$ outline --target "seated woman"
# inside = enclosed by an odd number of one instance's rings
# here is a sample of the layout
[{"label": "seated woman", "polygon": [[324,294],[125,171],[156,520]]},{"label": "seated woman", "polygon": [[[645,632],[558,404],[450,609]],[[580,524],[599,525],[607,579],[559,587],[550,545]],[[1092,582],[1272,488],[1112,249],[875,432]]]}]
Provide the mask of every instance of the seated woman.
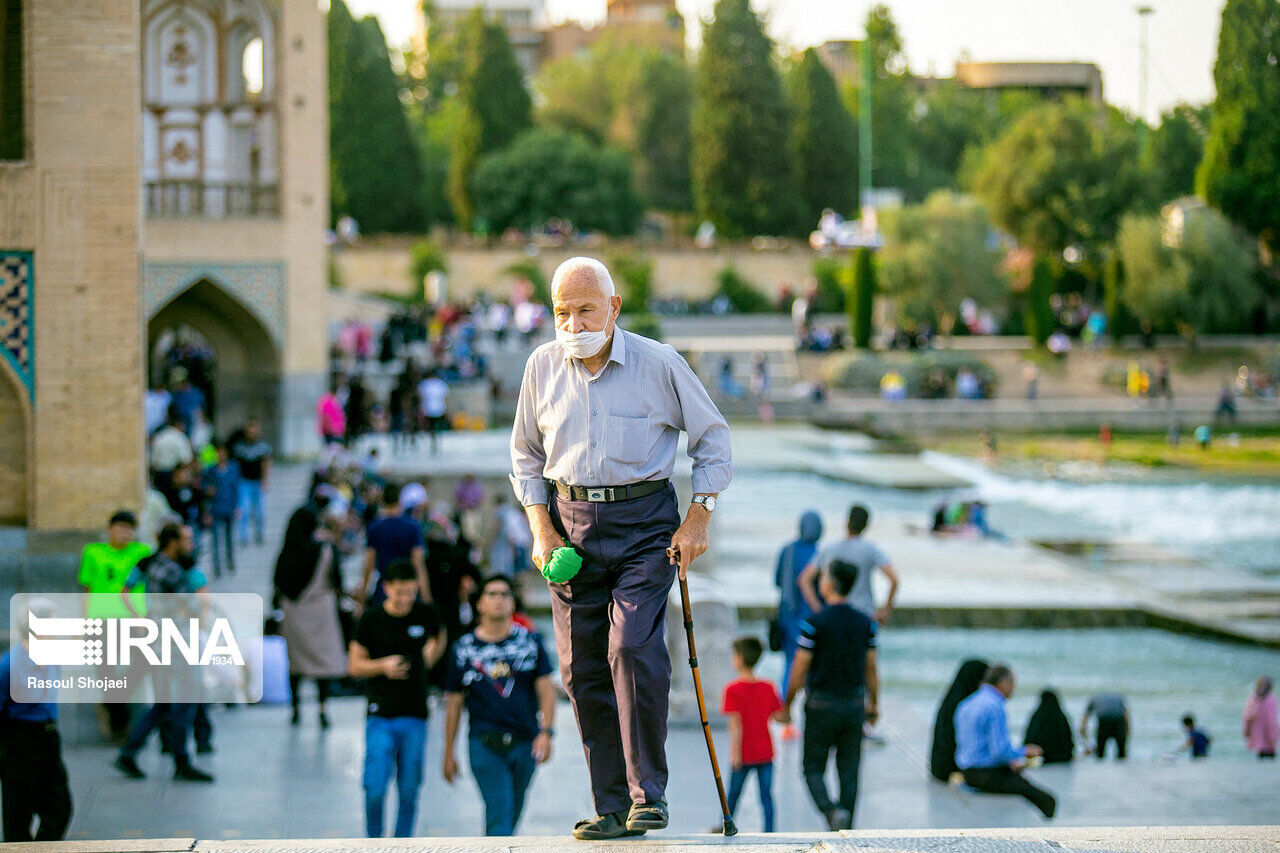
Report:
[{"label": "seated woman", "polygon": [[1036,744],[1042,748],[1044,763],[1068,763],[1074,758],[1074,738],[1070,723],[1063,710],[1057,694],[1050,688],[1041,693],[1040,703],[1033,713],[1028,723],[1024,740],[1026,744]]}]

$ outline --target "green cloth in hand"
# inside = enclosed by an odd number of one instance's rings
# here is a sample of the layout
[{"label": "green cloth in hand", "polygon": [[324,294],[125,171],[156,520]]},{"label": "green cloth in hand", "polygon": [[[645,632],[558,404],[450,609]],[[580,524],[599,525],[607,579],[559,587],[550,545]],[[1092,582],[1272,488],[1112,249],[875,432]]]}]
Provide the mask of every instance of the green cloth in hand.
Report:
[{"label": "green cloth in hand", "polygon": [[553,583],[564,583],[572,579],[580,571],[582,564],[582,558],[572,546],[565,546],[553,550],[550,559],[546,561],[541,570],[542,575]]}]

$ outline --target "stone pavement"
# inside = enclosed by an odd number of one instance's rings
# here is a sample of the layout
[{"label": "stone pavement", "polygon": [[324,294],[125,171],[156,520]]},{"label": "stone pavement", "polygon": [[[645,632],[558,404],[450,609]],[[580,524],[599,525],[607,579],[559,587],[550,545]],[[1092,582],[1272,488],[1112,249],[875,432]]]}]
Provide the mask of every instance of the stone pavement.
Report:
[{"label": "stone pavement", "polygon": [[[333,729],[320,731],[312,704],[304,704],[304,725],[289,727],[287,707],[214,708],[216,753],[198,758],[219,780],[208,786],[174,783],[168,778],[171,767],[153,748],[139,759],[151,777],[141,783],[124,780],[109,766],[115,749],[99,744],[69,744],[64,748],[76,804],[69,839],[142,839],[178,836],[188,840],[171,849],[193,849],[191,839],[221,839],[232,847],[202,841],[199,850],[241,850],[239,839],[354,838],[362,832],[363,699],[352,697],[332,702]],[[925,770],[929,723],[904,702],[886,694],[882,729],[889,743],[866,748],[857,825],[873,832],[838,842],[832,834],[739,839],[740,844],[781,849],[870,849],[1025,850],[1052,849],[1046,823],[1021,799],[976,795],[928,781]],[[1125,764],[1089,762],[1035,769],[1031,776],[1061,799],[1057,826],[1232,824],[1280,824],[1280,777],[1276,766],[1251,761],[1214,760],[1198,763],[1131,760]],[[537,774],[520,832],[546,840],[510,842],[503,848],[568,846],[563,835],[574,820],[590,812],[584,760],[570,709],[561,703],[554,759]],[[721,845],[720,839],[691,837],[718,824],[717,804],[701,732],[695,727],[674,727],[670,738],[672,835],[643,842],[666,850]],[[450,840],[481,831],[483,807],[470,777],[446,786],[439,773],[442,715],[433,716],[417,831],[441,838],[420,849],[481,849],[485,843]],[[212,582],[215,590],[269,593],[275,550],[290,510],[301,498],[309,474],[304,466],[281,465],[275,472],[269,495],[266,543],[241,552],[239,573]],[[780,743],[775,786],[779,829],[784,833],[815,833],[823,827],[799,775],[799,743]],[[1236,844],[1151,836],[1170,846],[1121,846],[1141,840],[1133,834],[1101,835],[1103,846],[1088,847],[1074,834],[1057,849],[1146,850],[1262,850],[1267,837],[1231,832],[1221,838],[1246,839]],[[933,834],[908,841],[916,847],[894,847],[889,830],[973,827],[1035,827],[1026,839],[987,835],[959,846],[954,836]],[[737,815],[742,831],[759,829],[761,820],[754,784],[749,782]],[[353,842],[283,844],[272,849],[355,849]],[[716,728],[722,763],[727,742],[723,727]],[[408,849],[391,842],[366,849]],[[314,702],[308,686],[304,703]]]},{"label": "stone pavement", "polygon": [[[211,786],[170,781],[172,764],[153,746],[139,757],[148,780],[127,781],[109,766],[115,749],[104,745],[70,745],[64,748],[76,806],[69,839],[188,837],[211,839],[345,838],[362,835],[363,700],[355,697],[331,700],[332,729],[323,732],[316,723],[312,692],[304,687],[304,721],[299,727],[289,727],[287,707],[214,708],[215,754],[198,756],[198,763],[218,776]],[[1056,826],[1227,824],[1280,824],[1280,768],[1270,763],[1225,760],[1165,762],[1131,759],[1128,763],[1085,761],[1030,770],[1030,777],[1056,794],[1060,802]],[[881,728],[888,743],[864,749],[857,826],[879,830],[1048,826],[1036,811],[1019,798],[982,795],[936,783],[927,778],[928,722],[888,696]],[[520,833],[532,836],[563,836],[576,819],[591,813],[584,760],[570,708],[561,703],[553,759],[536,774]],[[696,726],[673,727],[668,744],[673,833],[702,833],[719,824],[718,806],[702,735]],[[482,832],[482,805],[462,754],[463,778],[451,787],[441,779],[442,713],[432,717],[417,830],[420,835],[463,836]],[[800,743],[779,743],[774,790],[779,832],[819,832],[824,824],[810,803],[799,772]],[[753,781],[740,802],[736,822],[743,832],[758,831],[762,822]],[[725,728],[714,728],[723,767],[727,743]]]},{"label": "stone pavement", "polygon": [[776,834],[741,834],[730,839],[712,835],[665,835],[605,842],[576,842],[566,837],[544,838],[521,837],[507,838],[358,839],[322,840],[317,839],[217,841],[188,838],[152,839],[123,842],[71,842],[0,845],[16,853],[254,853],[294,853],[298,851],[383,851],[401,853],[469,853],[473,851],[528,851],[532,853],[643,850],[653,853],[703,853],[714,850],[745,850],[754,853],[834,853],[841,851],[865,851],[871,853],[1050,853],[1056,851],[1106,853],[1273,853],[1280,842],[1280,827],[1160,827],[1018,830],[969,829],[943,833],[923,831],[850,831],[838,833]]}]

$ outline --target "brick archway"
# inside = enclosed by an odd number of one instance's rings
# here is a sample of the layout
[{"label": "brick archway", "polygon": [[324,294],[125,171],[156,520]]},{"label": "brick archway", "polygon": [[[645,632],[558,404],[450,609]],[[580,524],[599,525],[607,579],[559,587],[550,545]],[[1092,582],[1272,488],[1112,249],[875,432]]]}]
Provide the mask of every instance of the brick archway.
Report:
[{"label": "brick archway", "polygon": [[25,526],[30,514],[29,477],[30,468],[29,421],[29,398],[25,388],[4,359],[0,359],[0,525]]},{"label": "brick archway", "polygon": [[161,306],[148,323],[148,368],[153,372],[160,368],[161,349],[168,335],[182,336],[184,330],[191,330],[212,349],[213,355],[211,407],[213,427],[217,436],[225,438],[252,416],[261,419],[270,437],[276,437],[280,410],[280,355],[270,333],[254,312],[212,280],[203,277]]}]

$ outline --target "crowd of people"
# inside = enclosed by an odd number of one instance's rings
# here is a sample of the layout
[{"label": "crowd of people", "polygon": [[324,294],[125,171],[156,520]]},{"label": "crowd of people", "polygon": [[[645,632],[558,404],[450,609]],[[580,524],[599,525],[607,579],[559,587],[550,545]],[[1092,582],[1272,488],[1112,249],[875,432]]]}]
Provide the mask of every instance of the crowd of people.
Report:
[{"label": "crowd of people", "polygon": [[[735,805],[748,771],[756,772],[767,831],[773,826],[771,744],[768,719],[784,722],[783,739],[803,738],[803,774],[815,806],[833,831],[854,825],[862,742],[875,736],[874,725],[879,715],[879,676],[876,651],[877,637],[892,615],[900,580],[887,554],[865,537],[871,513],[858,504],[850,510],[844,539],[822,548],[822,520],[815,510],[801,514],[798,537],[779,551],[775,572],[780,607],[770,627],[769,646],[785,655],[781,695],[767,682],[760,688],[751,671],[759,658],[760,641],[748,637],[734,643],[734,665],[739,677],[725,692],[724,711],[730,717],[731,806]],[[974,659],[964,661],[938,707],[930,753],[930,772],[936,780],[978,792],[1023,796],[1050,819],[1057,813],[1057,798],[1027,778],[1023,770],[1043,764],[1071,762],[1079,753],[1103,760],[1111,747],[1119,760],[1126,759],[1131,716],[1125,698],[1107,691],[1090,698],[1075,730],[1056,691],[1046,688],[1025,728],[1022,744],[1011,736],[1005,706],[1018,681],[1009,665]],[[1274,759],[1280,738],[1280,718],[1270,678],[1260,677],[1243,710],[1243,733],[1248,749],[1260,759]],[[1168,760],[1184,753],[1197,760],[1208,757],[1213,739],[1189,713],[1182,718],[1183,740],[1164,754]],[[955,525],[971,525],[975,508],[985,517],[985,505],[979,501],[938,507],[935,533],[956,532]],[[806,693],[804,733],[791,726],[790,707],[802,688]],[[827,765],[834,754],[840,790],[832,797],[824,781]],[[884,601],[877,602],[872,579],[881,573],[888,585]]]}]

